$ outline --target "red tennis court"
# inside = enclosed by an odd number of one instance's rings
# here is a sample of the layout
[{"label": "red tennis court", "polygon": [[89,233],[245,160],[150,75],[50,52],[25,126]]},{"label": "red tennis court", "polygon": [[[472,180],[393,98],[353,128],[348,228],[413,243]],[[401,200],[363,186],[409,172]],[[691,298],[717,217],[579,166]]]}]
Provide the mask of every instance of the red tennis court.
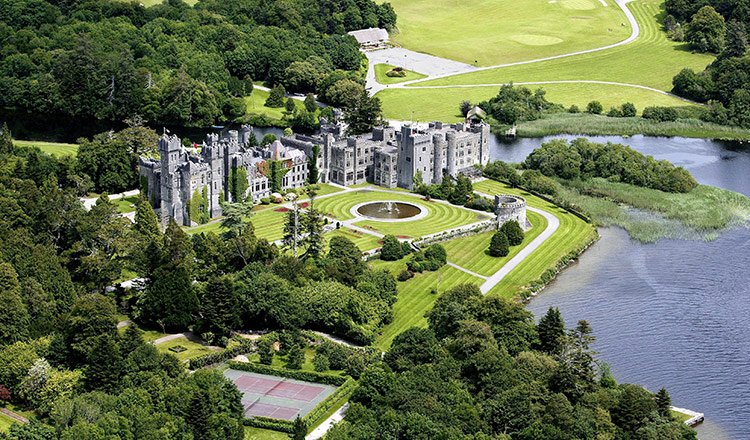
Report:
[{"label": "red tennis court", "polygon": [[308,382],[273,376],[230,369],[224,372],[225,377],[231,380],[243,394],[242,401],[246,417],[257,416],[288,420],[292,420],[298,416],[303,417],[313,409],[337,388],[333,386]]}]

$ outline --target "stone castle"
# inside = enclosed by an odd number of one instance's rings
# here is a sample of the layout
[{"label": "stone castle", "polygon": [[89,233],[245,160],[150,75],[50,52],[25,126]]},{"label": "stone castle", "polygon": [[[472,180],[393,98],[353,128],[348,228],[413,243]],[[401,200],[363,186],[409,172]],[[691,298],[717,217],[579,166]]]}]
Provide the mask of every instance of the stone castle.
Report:
[{"label": "stone castle", "polygon": [[314,156],[319,174],[319,182],[346,186],[367,182],[390,188],[397,187],[413,189],[415,181],[420,180],[426,184],[438,184],[446,176],[456,177],[459,173],[479,164],[488,164],[490,127],[484,122],[472,122],[449,124],[433,122],[424,131],[405,124],[399,131],[392,127],[378,127],[368,134],[356,136],[344,136],[345,127],[340,124],[329,124],[322,120],[320,134],[286,136],[265,147],[250,147],[248,141],[254,134],[250,127],[244,126],[237,130],[230,130],[225,137],[210,133],[197,152],[184,147],[177,136],[164,134],[159,142],[160,159],[140,158],[140,173],[147,187],[148,197],[154,207],[160,209],[162,219],[174,218],[178,224],[188,226],[197,223],[190,218],[189,202],[195,193],[205,195],[208,218],[222,216],[221,201],[233,202],[230,190],[231,173],[241,168],[247,172],[248,190],[243,196],[257,203],[263,198],[271,196],[271,162],[275,162],[285,169],[280,189],[284,191],[308,184],[309,166]]}]

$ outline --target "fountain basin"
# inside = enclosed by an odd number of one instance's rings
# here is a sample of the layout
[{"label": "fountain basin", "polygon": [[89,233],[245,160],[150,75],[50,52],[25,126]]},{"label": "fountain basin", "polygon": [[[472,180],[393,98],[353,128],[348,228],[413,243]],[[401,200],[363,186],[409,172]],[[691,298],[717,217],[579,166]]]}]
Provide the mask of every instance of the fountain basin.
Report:
[{"label": "fountain basin", "polygon": [[361,203],[352,207],[351,213],[357,217],[361,217],[371,220],[392,222],[405,221],[412,221],[426,216],[428,212],[425,208],[413,203],[398,201],[377,201]]}]

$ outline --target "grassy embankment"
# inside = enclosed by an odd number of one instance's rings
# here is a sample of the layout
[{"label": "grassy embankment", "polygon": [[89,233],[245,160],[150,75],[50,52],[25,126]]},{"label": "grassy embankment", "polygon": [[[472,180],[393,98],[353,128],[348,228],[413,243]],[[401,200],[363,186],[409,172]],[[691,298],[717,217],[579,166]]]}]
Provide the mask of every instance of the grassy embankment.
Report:
[{"label": "grassy embankment", "polygon": [[619,135],[630,135],[641,134],[651,136],[676,136],[730,140],[750,140],[750,130],[705,122],[697,119],[680,119],[674,122],[656,122],[638,117],[634,118],[614,118],[598,115],[560,113],[545,115],[542,119],[519,123],[517,129],[517,135],[521,137],[539,137],[557,134]]},{"label": "grassy embankment", "polygon": [[619,226],[627,230],[632,238],[644,242],[654,242],[661,238],[701,239],[708,240],[715,239],[720,231],[729,227],[746,225],[750,218],[750,199],[741,194],[711,186],[701,185],[688,193],[669,193],[622,183],[612,182],[600,178],[579,182],[563,181],[559,194],[560,198],[579,207],[590,215],[597,224]]},{"label": "grassy embankment", "polygon": [[[265,106],[265,103],[269,96],[270,92],[255,87],[250,95],[245,97],[247,117],[245,118],[252,117],[249,115],[263,115],[272,122],[272,125],[283,126],[288,126],[288,124],[283,121],[287,115],[286,108],[283,106],[278,108]],[[297,109],[300,110],[304,108],[304,102],[297,99],[292,99]],[[285,103],[287,98],[284,98]]]},{"label": "grassy embankment", "polygon": [[490,231],[451,240],[443,244],[448,254],[448,261],[483,276],[490,276],[499,270],[502,266],[539,235],[548,225],[547,220],[541,215],[528,211],[527,216],[532,225],[531,229],[525,233],[524,240],[521,245],[511,247],[508,255],[504,257],[491,257],[488,252],[489,243],[494,232]]},{"label": "grassy embankment", "polygon": [[[687,66],[699,71],[712,61],[712,55],[690,53],[684,43],[670,42],[661,28],[660,21],[663,13],[660,0],[639,0],[628,5],[633,12],[641,28],[640,36],[631,43],[611,49],[536,63],[511,66],[470,73],[417,83],[404,89],[389,89],[379,93],[386,117],[397,119],[410,119],[412,112],[419,121],[439,120],[457,120],[458,103],[465,99],[475,102],[488,98],[496,94],[497,85],[510,82],[580,81],[595,80],[645,86],[664,91],[670,90],[672,77]],[[647,105],[685,106],[685,102],[663,93],[626,85],[578,83],[558,83],[528,86],[544,88],[550,101],[568,106],[575,104],[582,108],[591,100],[600,100],[606,109],[631,101],[641,110]],[[423,86],[453,86],[466,85],[477,87],[442,89],[430,89]]]},{"label": "grassy embankment", "polygon": [[558,262],[571,252],[582,248],[597,237],[597,233],[594,227],[567,211],[526,192],[492,180],[485,180],[474,184],[475,190],[490,194],[500,194],[504,193],[522,195],[526,200],[528,206],[542,209],[556,216],[560,222],[560,226],[554,235],[548,239],[526,260],[512,271],[487,294],[501,295],[506,298],[511,298],[525,288],[539,280],[546,271],[554,269]]},{"label": "grassy embankment", "polygon": [[384,234],[391,234],[403,237],[418,237],[477,222],[489,217],[451,205],[434,201],[426,201],[418,197],[385,192],[362,190],[347,193],[318,201],[317,206],[321,211],[338,220],[348,220],[354,218],[350,211],[352,207],[359,203],[386,200],[410,202],[418,205],[428,211],[428,215],[418,221],[400,222],[360,221],[354,224]]},{"label": "grassy embankment", "polygon": [[631,33],[631,29],[623,13],[612,0],[606,0],[606,7],[598,0],[561,0],[553,2],[545,0],[534,0],[522,2],[510,2],[498,0],[477,0],[468,7],[457,1],[411,0],[390,0],[398,16],[398,27],[400,32],[392,34],[392,40],[398,44],[410,49],[474,65],[492,65],[545,57],[608,45],[627,38]]},{"label": "grassy embankment", "polygon": [[[510,188],[498,182],[490,181],[483,181],[474,184],[475,190],[487,193],[510,193],[524,195],[529,206],[540,208],[556,216],[560,221],[560,226],[556,233],[546,241],[526,260],[503,279],[489,294],[498,294],[511,299],[524,288],[537,281],[546,270],[554,268],[559,260],[571,252],[584,246],[596,237],[595,228],[577,217],[558,207],[527,193]],[[396,335],[413,326],[426,326],[424,315],[432,306],[439,294],[459,284],[466,283],[482,284],[484,280],[446,265],[436,272],[428,272],[417,274],[410,280],[398,283],[398,300],[394,305],[394,320],[384,328],[376,343],[379,348],[387,349]],[[466,268],[473,271],[476,269],[489,271],[489,265],[484,268],[481,262],[482,256],[469,256],[461,253],[466,238],[462,238],[449,241],[443,244],[449,251],[449,260],[460,265],[456,260],[463,262]],[[406,268],[406,258],[395,262],[385,262],[377,259],[370,262],[372,268],[386,268],[396,275]],[[535,213],[529,213],[532,221],[541,224]],[[468,259],[475,258],[479,265],[475,268]],[[486,244],[476,244],[477,248],[484,249]],[[529,234],[538,234],[543,228],[538,227],[539,232],[534,231]],[[527,238],[526,243],[534,238]]]},{"label": "grassy embankment", "polygon": [[14,139],[13,142],[14,146],[19,147],[37,147],[44,153],[56,156],[70,155],[75,156],[77,153],[79,147],[77,144],[50,142],[40,141],[18,140]]},{"label": "grassy embankment", "polygon": [[389,84],[395,84],[407,81],[422,79],[427,76],[410,70],[402,70],[405,72],[405,76],[401,77],[391,77],[386,74],[396,66],[385,64],[376,64],[374,68],[376,79],[379,83],[388,85]]}]

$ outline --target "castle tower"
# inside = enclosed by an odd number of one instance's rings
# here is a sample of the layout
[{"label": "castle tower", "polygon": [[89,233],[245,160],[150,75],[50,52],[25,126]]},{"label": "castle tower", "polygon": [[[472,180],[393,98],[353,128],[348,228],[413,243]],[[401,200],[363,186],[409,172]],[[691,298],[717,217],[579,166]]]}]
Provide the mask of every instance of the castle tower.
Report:
[{"label": "castle tower", "polygon": [[447,155],[446,166],[448,174],[454,177],[456,176],[456,132],[451,130],[447,132],[446,136],[447,148]]},{"label": "castle tower", "polygon": [[180,225],[184,224],[183,206],[181,194],[181,181],[177,167],[179,166],[182,154],[182,148],[180,139],[176,135],[170,136],[164,134],[159,141],[159,147],[161,167],[161,199],[162,221],[165,222],[171,217]]},{"label": "castle tower", "polygon": [[209,211],[211,219],[221,216],[223,212],[219,202],[224,186],[224,149],[218,144],[208,145],[203,147],[202,153],[204,160],[209,165],[208,194]]},{"label": "castle tower", "polygon": [[401,128],[401,132],[398,159],[398,186],[409,189],[413,189],[414,183],[414,140],[412,136],[412,127],[408,124],[404,124]]},{"label": "castle tower", "polygon": [[447,145],[442,133],[437,133],[433,135],[433,147],[434,151],[433,162],[433,171],[432,184],[442,184],[443,174],[444,151]]}]

